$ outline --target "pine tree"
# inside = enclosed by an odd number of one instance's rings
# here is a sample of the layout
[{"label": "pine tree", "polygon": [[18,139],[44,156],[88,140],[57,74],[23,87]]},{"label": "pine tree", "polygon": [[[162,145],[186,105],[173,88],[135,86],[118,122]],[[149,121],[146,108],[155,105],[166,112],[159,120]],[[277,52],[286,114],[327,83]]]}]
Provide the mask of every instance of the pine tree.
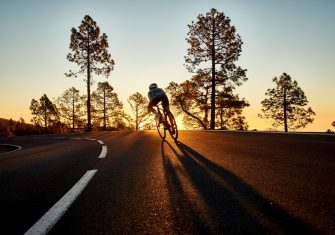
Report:
[{"label": "pine tree", "polygon": [[110,123],[116,122],[116,120],[120,119],[120,116],[123,116],[124,112],[123,111],[123,106],[122,102],[119,101],[117,93],[114,92],[114,88],[106,81],[104,82],[99,82],[97,86],[97,90],[94,92],[92,96],[94,105],[94,115],[98,122],[102,121],[103,123],[103,130],[107,130],[107,124],[112,124]]},{"label": "pine tree", "polygon": [[268,89],[265,94],[267,97],[261,103],[263,107],[262,109],[263,115],[259,114],[261,118],[273,119],[273,126],[275,127],[284,126],[285,133],[290,129],[294,130],[295,129],[304,128],[308,124],[313,122],[315,113],[310,107],[306,108],[308,101],[302,89],[298,85],[297,81],[292,81],[291,77],[288,74],[284,73],[279,78],[275,77],[272,81],[276,83],[276,88]]},{"label": "pine tree", "polygon": [[140,125],[144,123],[147,120],[148,114],[147,108],[148,104],[148,99],[138,92],[136,92],[128,98],[128,102],[135,117],[135,129],[138,130]]},{"label": "pine tree", "polygon": [[87,131],[91,131],[91,97],[90,88],[93,82],[92,78],[92,74],[101,75],[108,77],[113,69],[114,62],[111,56],[108,52],[107,48],[109,47],[107,35],[104,33],[101,35],[100,29],[95,22],[90,16],[86,15],[78,29],[72,28],[71,40],[70,45],[70,49],[73,51],[67,55],[67,59],[71,62],[76,63],[80,68],[80,70],[76,72],[70,70],[69,73],[66,73],[66,76],[71,77],[77,77],[78,74],[86,74],[87,90]]},{"label": "pine tree", "polygon": [[60,117],[66,120],[66,122],[70,122],[73,130],[81,125],[82,122],[81,117],[85,115],[84,114],[82,106],[83,106],[82,102],[82,98],[80,95],[79,90],[78,90],[74,87],[72,87],[64,92],[57,100],[57,103],[59,111]]},{"label": "pine tree", "polygon": [[39,101],[32,99],[30,109],[32,111],[32,115],[34,115],[33,119],[35,123],[35,124],[44,125],[45,132],[47,132],[47,129],[50,124],[58,119],[58,112],[57,108],[49,99],[45,93],[40,99]]},{"label": "pine tree", "polygon": [[240,86],[243,82],[247,80],[245,72],[247,71],[241,68],[235,64],[241,53],[242,40],[236,32],[235,27],[230,24],[230,19],[225,16],[223,12],[219,12],[215,9],[211,9],[205,16],[201,14],[198,16],[197,21],[188,26],[189,30],[187,41],[190,45],[185,61],[190,72],[197,73],[197,75],[207,79],[210,84],[210,89],[208,90],[210,98],[210,129],[215,129],[216,95],[220,90],[223,91],[227,89],[233,90],[236,86]]}]

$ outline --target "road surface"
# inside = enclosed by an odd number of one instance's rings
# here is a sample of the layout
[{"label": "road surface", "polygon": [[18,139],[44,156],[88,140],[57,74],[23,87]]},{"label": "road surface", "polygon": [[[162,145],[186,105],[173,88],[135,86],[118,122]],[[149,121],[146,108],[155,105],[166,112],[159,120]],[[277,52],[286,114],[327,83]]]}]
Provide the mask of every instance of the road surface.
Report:
[{"label": "road surface", "polygon": [[155,131],[144,132],[101,132],[67,135],[47,135],[27,137],[0,138],[0,144],[8,144],[22,146],[21,150],[0,155],[0,234],[76,234],[261,234],[335,234],[335,136],[245,132],[223,132],[181,131],[178,143],[169,138],[163,143]]}]

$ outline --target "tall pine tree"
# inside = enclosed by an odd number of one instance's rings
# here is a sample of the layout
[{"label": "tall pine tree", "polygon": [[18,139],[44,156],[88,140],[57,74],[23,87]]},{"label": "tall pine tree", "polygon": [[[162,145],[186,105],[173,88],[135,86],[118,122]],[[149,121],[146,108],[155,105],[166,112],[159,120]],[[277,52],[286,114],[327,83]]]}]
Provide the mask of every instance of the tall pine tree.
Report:
[{"label": "tall pine tree", "polygon": [[92,78],[92,73],[99,75],[103,75],[108,77],[113,69],[114,62],[111,56],[108,52],[107,48],[109,47],[107,35],[104,33],[101,35],[100,29],[97,25],[95,21],[88,15],[86,15],[78,29],[72,28],[71,40],[70,45],[70,49],[73,51],[67,55],[67,59],[71,62],[76,63],[80,68],[78,72],[69,71],[65,76],[72,77],[77,77],[78,74],[86,74],[87,90],[87,131],[91,131],[91,97],[90,88],[93,81]]},{"label": "tall pine tree", "polygon": [[190,45],[185,61],[189,71],[197,74],[198,76],[209,79],[210,87],[208,91],[210,96],[210,129],[214,129],[215,127],[216,100],[218,93],[227,90],[232,90],[247,80],[245,70],[235,64],[241,53],[242,39],[237,33],[235,27],[230,24],[230,19],[220,12],[215,9],[211,9],[206,15],[199,14],[197,21],[188,26],[189,30],[187,41]]}]

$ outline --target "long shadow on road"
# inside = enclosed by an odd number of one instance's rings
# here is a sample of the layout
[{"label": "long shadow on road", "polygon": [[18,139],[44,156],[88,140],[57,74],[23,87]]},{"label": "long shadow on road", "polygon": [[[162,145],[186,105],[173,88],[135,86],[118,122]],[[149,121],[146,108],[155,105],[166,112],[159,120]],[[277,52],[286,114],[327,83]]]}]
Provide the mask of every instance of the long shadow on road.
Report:
[{"label": "long shadow on road", "polygon": [[[162,141],[162,155],[169,191],[173,216],[173,221],[176,232],[187,233],[240,234],[318,234],[310,226],[304,223],[274,203],[264,197],[240,178],[221,166],[211,161],[188,146],[180,142],[176,142],[177,148],[172,146],[168,141]],[[195,192],[196,196],[190,194],[188,188],[192,187]],[[172,156],[168,155],[169,148],[173,152]],[[201,203],[194,202],[194,199],[202,201]]]}]

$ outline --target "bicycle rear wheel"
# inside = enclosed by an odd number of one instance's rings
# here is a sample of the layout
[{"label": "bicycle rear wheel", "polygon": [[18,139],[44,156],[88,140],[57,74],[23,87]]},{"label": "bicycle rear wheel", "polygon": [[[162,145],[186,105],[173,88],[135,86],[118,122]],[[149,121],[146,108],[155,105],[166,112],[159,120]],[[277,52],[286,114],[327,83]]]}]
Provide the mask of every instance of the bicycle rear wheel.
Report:
[{"label": "bicycle rear wheel", "polygon": [[157,117],[156,120],[156,127],[159,134],[162,139],[164,140],[166,136],[166,130],[164,124],[160,122],[160,121]]},{"label": "bicycle rear wheel", "polygon": [[174,116],[170,111],[170,115],[168,115],[169,117],[169,122],[170,126],[169,129],[168,129],[171,136],[174,140],[177,140],[178,136],[178,131],[177,124],[175,120]]}]

